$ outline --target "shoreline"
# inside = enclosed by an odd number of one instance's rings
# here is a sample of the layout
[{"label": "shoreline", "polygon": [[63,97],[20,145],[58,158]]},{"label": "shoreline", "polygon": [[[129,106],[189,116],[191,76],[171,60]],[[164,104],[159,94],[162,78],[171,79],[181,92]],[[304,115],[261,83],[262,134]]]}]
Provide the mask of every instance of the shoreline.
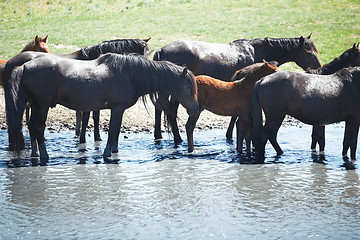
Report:
[{"label": "shoreline", "polygon": [[[121,128],[121,133],[130,133],[128,132],[136,133],[143,132],[154,133],[155,115],[155,109],[150,100],[146,102],[146,106],[140,98],[135,105],[125,110]],[[49,111],[46,123],[46,130],[59,132],[62,131],[74,131],[75,136],[75,132],[76,116],[75,111],[67,108],[58,104],[55,108],[50,108]],[[224,129],[224,136],[231,118],[230,116],[220,116],[205,110],[201,114],[196,126],[196,130]],[[0,128],[3,130],[7,130],[5,108],[4,91],[1,87],[0,94],[0,98],[3,98],[0,102]],[[100,110],[100,131],[107,131],[110,120],[110,109]],[[180,105],[178,112],[178,122],[180,132],[185,132],[185,126],[188,116],[185,109]],[[282,125],[298,125],[299,121],[287,116]],[[93,125],[92,114],[91,112],[87,131],[93,131]],[[164,124],[164,113],[162,116],[162,132],[167,134],[167,130]],[[26,125],[24,119],[23,126]],[[235,137],[235,130],[233,134]]]}]

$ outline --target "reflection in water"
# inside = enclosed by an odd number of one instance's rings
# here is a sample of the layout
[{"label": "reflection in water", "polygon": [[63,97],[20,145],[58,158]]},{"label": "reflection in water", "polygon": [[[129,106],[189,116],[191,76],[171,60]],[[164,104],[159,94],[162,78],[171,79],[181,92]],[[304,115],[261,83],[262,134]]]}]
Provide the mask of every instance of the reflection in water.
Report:
[{"label": "reflection in water", "polygon": [[110,159],[112,164],[105,164],[102,155],[103,143],[88,143],[79,147],[71,133],[60,133],[60,139],[51,137],[57,134],[48,134],[50,160],[44,165],[27,157],[15,160],[4,151],[0,165],[0,239],[24,238],[29,239],[186,239],[302,239],[306,238],[325,239],[360,239],[360,233],[360,190],[359,169],[346,171],[341,156],[341,140],[336,138],[343,129],[337,125],[327,129],[327,147],[326,155],[311,154],[309,147],[311,127],[289,127],[280,129],[279,141],[285,152],[283,156],[275,158],[275,152],[268,145],[266,164],[260,165],[246,164],[249,160],[237,156],[234,145],[226,142],[223,130],[195,133],[196,152],[188,155],[185,143],[173,149],[171,139],[155,143],[150,134],[127,134],[128,138],[121,140],[119,152]]}]

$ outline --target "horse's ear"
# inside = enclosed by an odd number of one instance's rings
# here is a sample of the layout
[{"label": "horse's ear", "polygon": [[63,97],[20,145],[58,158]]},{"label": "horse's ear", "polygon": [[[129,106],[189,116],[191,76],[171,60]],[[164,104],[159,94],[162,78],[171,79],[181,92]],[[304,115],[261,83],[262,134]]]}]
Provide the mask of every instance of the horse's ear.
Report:
[{"label": "horse's ear", "polygon": [[302,35],[300,38],[300,45],[303,45],[305,41],[304,37]]},{"label": "horse's ear", "polygon": [[150,37],[147,39],[143,39],[143,41],[147,42],[152,38]]},{"label": "horse's ear", "polygon": [[43,40],[44,43],[47,43],[48,39],[48,34]]},{"label": "horse's ear", "polygon": [[35,43],[38,44],[39,44],[39,38],[37,34],[35,37]]},{"label": "horse's ear", "polygon": [[310,39],[312,35],[312,33],[310,33],[310,35],[306,38]]},{"label": "horse's ear", "polygon": [[357,47],[359,50],[359,44],[358,42]]},{"label": "horse's ear", "polygon": [[185,77],[188,72],[188,70],[186,66],[184,64],[184,68],[183,71],[181,75],[181,77]]},{"label": "horse's ear", "polygon": [[279,63],[276,61],[271,61],[267,63],[270,65],[275,66],[277,67]]}]

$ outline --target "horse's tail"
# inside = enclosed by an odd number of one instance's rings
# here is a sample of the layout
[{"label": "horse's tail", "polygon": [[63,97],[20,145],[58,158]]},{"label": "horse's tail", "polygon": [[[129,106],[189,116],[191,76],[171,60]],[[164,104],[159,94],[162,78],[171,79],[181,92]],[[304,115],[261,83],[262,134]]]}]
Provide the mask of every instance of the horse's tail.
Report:
[{"label": "horse's tail", "polygon": [[256,83],[252,93],[252,127],[253,141],[255,148],[256,155],[257,154],[262,154],[259,150],[261,151],[262,146],[261,145],[262,140],[261,137],[261,131],[263,126],[262,109],[259,102],[258,94],[258,90],[260,85],[262,81],[261,80]]},{"label": "horse's tail", "polygon": [[21,150],[25,149],[24,138],[22,132],[22,123],[23,115],[25,107],[26,100],[25,99],[25,95],[22,78],[23,76],[24,68],[23,66],[16,69],[11,73],[11,78],[4,82],[5,103],[6,107],[6,115],[7,121],[9,142],[10,150],[14,150],[17,155],[19,155]]},{"label": "horse's tail", "polygon": [[154,55],[153,58],[154,61],[161,61],[162,59],[161,60],[161,55],[162,49],[157,49],[159,50],[156,50]]}]

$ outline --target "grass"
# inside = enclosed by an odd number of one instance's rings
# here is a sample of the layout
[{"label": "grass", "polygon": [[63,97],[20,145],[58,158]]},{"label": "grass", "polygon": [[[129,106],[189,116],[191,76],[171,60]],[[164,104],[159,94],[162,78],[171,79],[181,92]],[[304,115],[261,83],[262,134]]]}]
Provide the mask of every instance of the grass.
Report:
[{"label": "grass", "polygon": [[[356,0],[310,0],[306,1],[288,0],[271,1],[267,0],[102,0],[52,0],[42,1],[0,0],[0,58],[9,58],[19,53],[26,43],[33,39],[37,33],[41,36],[49,35],[50,50],[55,53],[69,53],[81,47],[96,44],[104,40],[119,38],[146,38],[151,37],[150,46],[154,50],[175,40],[184,39],[223,43],[242,38],[287,37],[293,37],[306,36],[313,32],[312,38],[321,53],[319,57],[322,63],[326,63],[337,57],[356,42],[360,42],[360,2]],[[294,64],[286,64],[284,69],[299,70]]]}]

